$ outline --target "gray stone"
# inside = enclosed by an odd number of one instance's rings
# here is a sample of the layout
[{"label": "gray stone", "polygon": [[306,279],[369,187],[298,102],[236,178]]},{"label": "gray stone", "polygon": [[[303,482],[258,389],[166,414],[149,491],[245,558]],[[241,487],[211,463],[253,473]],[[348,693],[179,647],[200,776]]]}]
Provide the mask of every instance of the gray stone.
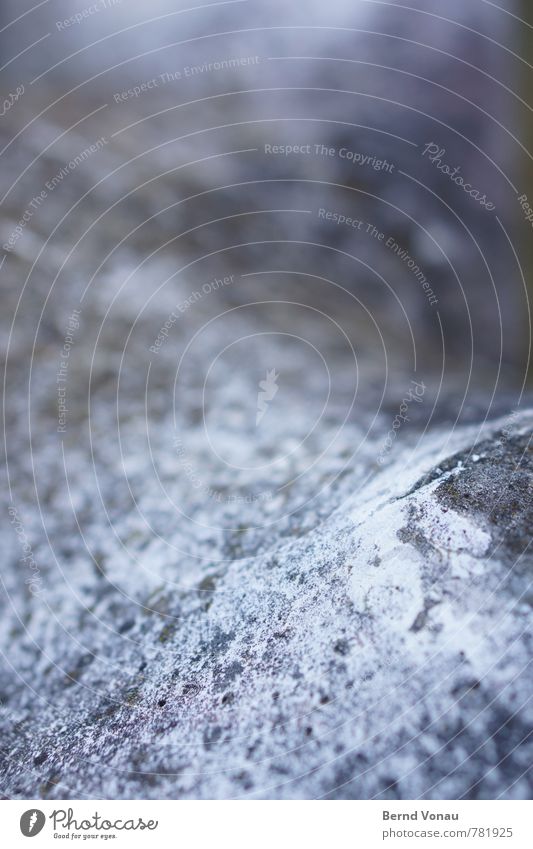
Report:
[{"label": "gray stone", "polygon": [[[531,602],[531,412],[483,427],[463,426],[450,433],[445,428],[415,446],[406,444],[389,465],[377,470],[370,449],[366,458],[370,479],[351,477],[351,494],[321,523],[316,509],[304,509],[299,525],[270,540],[267,529],[250,527],[262,511],[254,505],[240,534],[223,533],[218,544],[197,542],[212,558],[188,573],[180,556],[174,559],[150,544],[152,574],[126,575],[134,566],[120,563],[120,551],[100,528],[100,569],[91,568],[86,552],[73,551],[64,562],[63,576],[48,558],[38,536],[31,540],[42,569],[42,594],[31,598],[19,577],[18,551],[12,551],[7,579],[12,607],[2,619],[2,647],[11,664],[3,676],[3,793],[15,797],[210,798],[214,797],[349,798],[524,798],[530,795],[531,682],[529,677]],[[70,531],[67,517],[57,513],[54,540],[68,542]],[[178,548],[192,530],[175,524],[166,534]],[[150,593],[156,570],[162,583]],[[151,502],[150,487],[145,487],[144,501]]]}]

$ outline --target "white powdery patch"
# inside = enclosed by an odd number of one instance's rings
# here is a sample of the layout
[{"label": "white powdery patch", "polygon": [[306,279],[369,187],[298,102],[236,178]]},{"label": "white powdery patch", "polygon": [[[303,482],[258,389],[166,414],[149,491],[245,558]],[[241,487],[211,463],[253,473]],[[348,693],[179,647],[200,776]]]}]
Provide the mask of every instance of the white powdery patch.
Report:
[{"label": "white powdery patch", "polygon": [[382,623],[385,628],[404,630],[410,626],[423,604],[421,581],[421,570],[422,558],[413,550],[406,559],[405,547],[398,538],[398,532],[405,524],[405,505],[397,502],[377,509],[361,529],[362,534],[357,555],[358,564],[354,570],[351,582],[351,595],[357,609],[372,616],[381,617],[386,613]]},{"label": "white powdery patch", "polygon": [[491,540],[491,536],[489,532],[483,529],[469,516],[465,516],[440,504],[433,495],[438,486],[443,482],[444,476],[416,493],[413,501],[418,507],[417,524],[431,544],[444,552],[457,554],[463,552],[468,552],[473,558],[482,557],[487,553]]}]

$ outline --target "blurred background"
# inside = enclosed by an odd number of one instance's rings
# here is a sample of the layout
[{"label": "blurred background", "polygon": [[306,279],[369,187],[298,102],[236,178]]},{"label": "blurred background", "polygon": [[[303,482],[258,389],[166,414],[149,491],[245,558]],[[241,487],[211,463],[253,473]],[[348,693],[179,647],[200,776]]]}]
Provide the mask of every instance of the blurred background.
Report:
[{"label": "blurred background", "polygon": [[[30,261],[61,220],[38,260],[60,274],[53,291],[61,300],[65,288],[76,298],[74,277],[115,276],[151,252],[149,284],[145,275],[122,290],[128,302],[137,286],[143,301],[152,276],[177,272],[160,297],[178,290],[185,260],[195,261],[186,284],[225,272],[270,274],[245,280],[220,295],[236,305],[258,289],[335,311],[356,331],[361,353],[380,359],[379,331],[408,368],[416,346],[433,369],[439,370],[445,348],[448,375],[458,370],[489,388],[502,374],[506,384],[522,381],[529,339],[525,283],[530,229],[517,199],[529,189],[527,61],[519,56],[530,27],[519,23],[520,2],[507,2],[504,9],[483,0],[402,3],[376,1],[286,4],[277,0],[236,0],[177,8],[163,0],[152,3],[101,0],[93,4],[48,1],[32,7],[6,0],[2,10],[1,48],[5,96],[23,85],[24,93],[3,117],[2,227],[5,241],[34,192],[89,143],[105,135],[106,146],[65,179],[13,249],[9,266]],[[438,167],[439,162],[459,175],[494,207],[489,211]],[[318,216],[320,208],[365,222],[359,230]],[[408,259],[383,246],[367,233],[368,223],[395,242]],[[300,145],[311,153],[268,154],[264,145]],[[430,143],[441,154],[435,164],[424,151]],[[412,272],[410,257],[429,284]],[[335,150],[316,155],[315,145]]]},{"label": "blurred background", "polygon": [[[436,0],[285,3],[277,0],[231,0],[209,4],[102,0],[88,4],[50,0],[34,5],[5,0],[0,30],[4,100],[1,122],[1,229],[4,312],[2,341],[7,362],[8,426],[22,439],[21,421],[28,421],[28,440],[57,440],[58,384],[62,348],[73,309],[79,311],[68,367],[68,427],[59,431],[63,444],[77,450],[96,428],[104,464],[120,449],[121,427],[129,428],[131,457],[147,452],[145,428],[168,421],[165,451],[177,433],[195,434],[214,463],[256,475],[262,454],[287,456],[279,441],[309,446],[308,437],[350,421],[371,433],[388,422],[411,379],[423,380],[428,392],[419,426],[504,414],[519,404],[528,381],[531,169],[528,41],[532,26],[520,22],[521,4],[450,0],[444,9]],[[278,411],[262,436],[255,425],[259,381],[271,370],[283,372]]]}]

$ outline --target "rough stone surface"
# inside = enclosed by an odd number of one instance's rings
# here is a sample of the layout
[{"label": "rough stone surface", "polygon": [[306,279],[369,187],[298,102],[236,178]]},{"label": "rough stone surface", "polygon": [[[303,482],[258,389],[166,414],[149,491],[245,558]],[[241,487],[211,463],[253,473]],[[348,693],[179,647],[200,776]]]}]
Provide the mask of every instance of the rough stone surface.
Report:
[{"label": "rough stone surface", "polygon": [[[529,677],[531,596],[531,412],[513,417],[512,433],[503,420],[480,430],[469,426],[434,434],[367,479],[363,470],[351,479],[351,495],[321,523],[314,508],[274,540],[246,525],[223,534],[218,544],[199,536],[194,545],[212,549],[214,562],[186,571],[179,552],[172,558],[137,536],[136,551],[151,562],[150,574],[131,570],[107,534],[86,531],[102,548],[97,564],[69,549],[71,535],[59,510],[53,532],[69,566],[42,568],[43,594],[33,599],[21,583],[16,543],[6,537],[4,548],[10,551],[6,588],[14,606],[2,619],[2,646],[10,665],[3,677],[4,793],[17,797],[209,797],[458,798],[527,797],[530,792],[531,681]],[[32,539],[36,559],[43,564],[45,539]],[[128,513],[117,529],[136,534]],[[170,536],[177,549],[184,541],[177,526]],[[138,507],[148,509],[152,493],[145,491]]]}]

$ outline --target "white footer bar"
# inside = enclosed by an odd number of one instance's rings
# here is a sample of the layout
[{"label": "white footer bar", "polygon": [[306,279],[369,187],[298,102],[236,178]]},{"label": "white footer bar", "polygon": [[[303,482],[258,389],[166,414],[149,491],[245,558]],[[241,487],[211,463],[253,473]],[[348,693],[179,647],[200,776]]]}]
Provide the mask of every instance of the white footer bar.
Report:
[{"label": "white footer bar", "polygon": [[531,849],[533,845],[533,803],[520,801],[403,802],[347,801],[332,802],[290,801],[4,801],[0,803],[0,817],[3,846],[40,846],[83,845],[132,847],[172,846],[190,849],[209,847],[216,849],[282,849],[286,847],[308,849],[395,847],[442,847],[482,847],[510,849]]}]

